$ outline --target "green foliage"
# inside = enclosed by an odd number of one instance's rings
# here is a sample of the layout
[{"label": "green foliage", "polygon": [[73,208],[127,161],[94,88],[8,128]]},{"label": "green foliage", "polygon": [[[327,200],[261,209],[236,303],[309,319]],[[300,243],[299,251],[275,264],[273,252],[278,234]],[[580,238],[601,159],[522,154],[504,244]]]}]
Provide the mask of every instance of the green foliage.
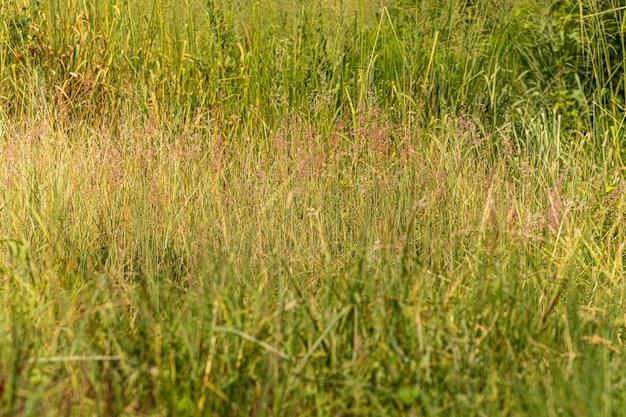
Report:
[{"label": "green foliage", "polygon": [[624,408],[624,262],[623,105],[623,6],[618,1],[442,0],[244,1],[0,0],[0,415],[355,415],[560,415],[619,416]]}]

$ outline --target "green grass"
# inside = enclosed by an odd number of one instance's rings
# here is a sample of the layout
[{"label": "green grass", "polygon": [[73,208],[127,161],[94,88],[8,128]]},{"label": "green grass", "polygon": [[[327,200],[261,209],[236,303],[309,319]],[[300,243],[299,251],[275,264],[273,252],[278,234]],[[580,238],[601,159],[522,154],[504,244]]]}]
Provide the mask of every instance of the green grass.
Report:
[{"label": "green grass", "polygon": [[618,1],[477,1],[285,1],[54,1],[0,0],[0,415],[219,416],[521,415],[620,416],[626,408],[626,321],[624,152],[623,8]]}]

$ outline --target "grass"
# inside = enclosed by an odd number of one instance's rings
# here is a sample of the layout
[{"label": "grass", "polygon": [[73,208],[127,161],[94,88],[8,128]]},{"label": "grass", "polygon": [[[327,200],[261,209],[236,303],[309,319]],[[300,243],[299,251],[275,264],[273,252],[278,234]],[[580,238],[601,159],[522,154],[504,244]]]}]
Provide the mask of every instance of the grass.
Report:
[{"label": "grass", "polygon": [[523,415],[620,416],[625,408],[625,332],[623,111],[623,33],[613,30],[625,12],[617,2],[565,1],[548,6],[539,1],[342,1],[187,2],[0,0],[0,243],[0,415],[217,415],[411,415]]}]

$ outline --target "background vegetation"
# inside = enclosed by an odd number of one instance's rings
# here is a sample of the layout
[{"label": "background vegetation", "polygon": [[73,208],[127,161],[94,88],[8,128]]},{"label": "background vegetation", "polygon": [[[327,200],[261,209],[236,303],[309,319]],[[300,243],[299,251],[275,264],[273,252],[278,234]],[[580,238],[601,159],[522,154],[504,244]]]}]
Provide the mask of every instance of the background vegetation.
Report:
[{"label": "background vegetation", "polygon": [[619,416],[626,407],[624,174],[625,39],[626,3],[615,0],[425,0],[272,0],[266,1],[0,0],[0,394],[0,415],[50,415],[238,415],[245,416],[472,415]]}]

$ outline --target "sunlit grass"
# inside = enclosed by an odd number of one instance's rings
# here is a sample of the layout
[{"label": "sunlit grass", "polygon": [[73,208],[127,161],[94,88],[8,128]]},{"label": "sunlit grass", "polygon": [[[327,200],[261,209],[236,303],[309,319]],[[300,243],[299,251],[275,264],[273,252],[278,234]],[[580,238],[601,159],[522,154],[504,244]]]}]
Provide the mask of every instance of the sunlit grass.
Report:
[{"label": "sunlit grass", "polygon": [[[589,38],[561,45],[556,32],[577,17],[584,34],[597,6],[545,8],[518,2],[423,2],[416,6],[368,2],[264,3],[234,2],[51,2],[21,4],[0,1],[2,23],[0,141],[0,412],[4,415],[618,415],[624,410],[625,248],[622,149],[617,108],[591,98],[606,93],[569,83],[588,69],[573,73],[565,53],[555,56],[539,39],[584,57]],[[620,87],[608,78],[616,98]]]}]

